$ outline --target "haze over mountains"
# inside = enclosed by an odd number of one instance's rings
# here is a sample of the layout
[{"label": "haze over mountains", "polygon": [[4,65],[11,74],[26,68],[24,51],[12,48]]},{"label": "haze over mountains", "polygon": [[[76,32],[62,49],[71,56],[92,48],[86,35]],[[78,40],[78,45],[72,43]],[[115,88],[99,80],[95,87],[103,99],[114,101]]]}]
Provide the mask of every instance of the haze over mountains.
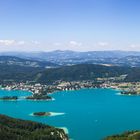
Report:
[{"label": "haze over mountains", "polygon": [[53,62],[43,61],[34,60],[23,58],[25,59],[14,56],[0,56],[0,64],[11,65],[23,66],[28,67],[39,67],[48,68],[52,68],[57,66],[57,64],[51,63]]},{"label": "haze over mountains", "polygon": [[1,82],[6,81],[11,81],[22,82],[31,81],[43,83],[51,83],[58,80],[72,81],[72,80],[76,81],[81,80],[96,80],[94,79],[101,77],[99,78],[119,77],[122,75],[126,75],[125,79],[123,80],[128,81],[140,81],[140,52],[134,52],[112,51],[90,52],[83,52],[63,51],[55,51],[51,52],[32,52],[28,53],[22,52],[8,52],[0,53],[0,80]]},{"label": "haze over mountains", "polygon": [[[0,62],[6,58],[3,59],[2,58],[2,56],[12,56],[20,58],[23,58],[21,59],[15,60],[13,61],[18,61],[20,64],[21,60],[23,64],[23,59],[26,59],[26,62],[22,65],[28,65],[28,63],[33,66],[55,67],[56,66],[66,65],[85,64],[104,64],[122,66],[126,66],[139,67],[140,65],[140,52],[130,51],[98,51],[80,52],[76,52],[67,50],[65,51],[55,50],[57,51],[47,52],[0,52]],[[7,59],[5,60],[6,62],[7,60]],[[27,61],[31,60],[30,61],[30,62]],[[13,59],[15,59],[14,57]]]}]

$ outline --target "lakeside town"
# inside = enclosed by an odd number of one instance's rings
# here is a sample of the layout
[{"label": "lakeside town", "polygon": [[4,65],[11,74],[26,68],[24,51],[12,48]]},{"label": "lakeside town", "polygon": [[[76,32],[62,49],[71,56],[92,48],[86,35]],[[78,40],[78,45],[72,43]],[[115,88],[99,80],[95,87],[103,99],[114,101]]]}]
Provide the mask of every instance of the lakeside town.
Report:
[{"label": "lakeside town", "polygon": [[[1,89],[4,90],[17,90],[28,91],[32,93],[32,95],[26,98],[29,99],[37,99],[39,100],[44,99],[51,100],[51,97],[47,95],[58,91],[81,90],[80,89],[100,88],[109,88],[119,90],[121,94],[132,95],[139,95],[140,93],[140,82],[124,82],[122,81],[120,82],[112,81],[109,80],[113,78],[105,79],[98,78],[98,81],[89,80],[77,81],[60,81],[62,80],[56,81],[52,84],[51,85],[47,84],[36,83],[32,83],[28,81],[29,82],[23,83],[24,82],[18,83],[14,82],[9,84],[1,84]],[[13,96],[12,98],[8,97],[4,97],[3,99],[17,99],[17,97]]]}]

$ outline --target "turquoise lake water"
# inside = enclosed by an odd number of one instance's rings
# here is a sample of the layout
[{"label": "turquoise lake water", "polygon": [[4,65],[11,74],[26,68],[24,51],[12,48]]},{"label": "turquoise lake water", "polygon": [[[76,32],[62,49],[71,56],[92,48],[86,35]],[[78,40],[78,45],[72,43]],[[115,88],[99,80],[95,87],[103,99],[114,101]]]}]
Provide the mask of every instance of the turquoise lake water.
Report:
[{"label": "turquoise lake water", "polygon": [[[0,96],[11,95],[17,95],[21,98],[17,101],[0,101],[0,113],[8,115],[13,117],[18,118],[40,122],[44,123],[58,127],[65,127],[68,129],[70,138],[76,140],[100,140],[108,135],[110,135],[123,132],[127,130],[140,130],[140,96],[127,96],[119,95],[118,91],[113,90],[109,89],[84,89],[77,91],[69,91],[59,92],[52,95],[55,99],[54,101],[28,101],[23,98],[31,94],[31,93],[23,91],[8,91],[0,90]],[[40,112],[40,111],[61,113],[65,113],[65,114],[48,117],[35,117],[30,115],[31,113],[36,112]]]}]

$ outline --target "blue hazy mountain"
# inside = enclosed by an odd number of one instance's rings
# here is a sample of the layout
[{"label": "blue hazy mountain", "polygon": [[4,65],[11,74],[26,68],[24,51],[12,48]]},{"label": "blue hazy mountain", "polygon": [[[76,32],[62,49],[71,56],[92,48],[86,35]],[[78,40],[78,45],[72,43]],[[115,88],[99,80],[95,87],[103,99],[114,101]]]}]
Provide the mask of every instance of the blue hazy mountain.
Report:
[{"label": "blue hazy mountain", "polygon": [[1,51],[0,56],[13,56],[25,59],[39,61],[43,61],[43,62],[47,61],[51,66],[55,64],[60,65],[68,65],[81,64],[85,63],[86,64],[107,64],[124,66],[140,66],[140,52],[130,51],[97,51],[81,52],[77,52],[66,50],[67,51],[55,50],[57,51],[47,52],[2,52]]},{"label": "blue hazy mountain", "polygon": [[0,64],[7,65],[14,65],[28,67],[35,67],[50,68],[57,67],[58,65],[51,62],[45,61],[33,60],[25,58],[23,58],[25,59],[14,56],[0,56]]}]

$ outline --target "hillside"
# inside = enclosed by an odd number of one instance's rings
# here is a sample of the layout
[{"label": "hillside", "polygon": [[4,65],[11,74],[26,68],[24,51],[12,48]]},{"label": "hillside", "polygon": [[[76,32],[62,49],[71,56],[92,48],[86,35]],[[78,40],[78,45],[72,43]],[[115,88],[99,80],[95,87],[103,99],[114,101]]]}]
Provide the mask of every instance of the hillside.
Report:
[{"label": "hillside", "polygon": [[129,131],[131,132],[126,132],[122,134],[118,135],[109,136],[103,140],[140,140],[140,131]]},{"label": "hillside", "polygon": [[[26,59],[31,60],[34,62],[35,60],[35,62],[39,60],[45,62],[43,61],[47,61],[48,63],[52,62],[51,63],[60,65],[64,65],[83,64],[109,64],[123,66],[139,66],[140,68],[140,52],[130,51],[94,51],[82,52],[78,52],[66,50],[67,51],[55,50],[57,51],[45,52],[0,52],[0,56],[12,56]],[[34,63],[32,64],[36,66],[39,64],[34,64]],[[52,66],[52,64],[49,65]]]},{"label": "hillside", "polygon": [[12,118],[4,115],[0,115],[0,140],[68,140],[68,138],[67,136],[62,129],[58,129],[47,125],[30,121],[28,121],[17,119]]},{"label": "hillside", "polygon": [[136,67],[137,68],[130,67],[124,66],[126,67],[118,66],[108,66],[104,65],[86,64],[82,64],[70,66],[65,66],[57,68],[53,68],[49,69],[38,67],[29,67],[14,65],[0,64],[0,82],[9,82],[13,81],[18,82],[22,82],[31,81],[43,83],[51,83],[57,80],[73,81],[84,80],[94,80],[97,78],[117,77],[121,75],[127,75],[126,79],[124,80],[129,81],[140,81],[140,68]]},{"label": "hillside", "polygon": [[9,66],[14,65],[28,67],[45,67],[43,68],[48,67],[50,68],[51,67],[56,67],[57,65],[51,62],[46,61],[42,61],[27,59],[23,59],[18,57],[12,56],[0,56],[0,64],[11,65]]},{"label": "hillside", "polygon": [[[113,77],[122,75],[131,73],[132,72],[134,68],[128,67],[109,66],[98,65],[90,64],[78,64],[80,65],[67,66],[54,69],[48,69],[43,72],[38,80],[40,82],[46,82],[58,80],[74,81],[77,80],[94,80],[96,78],[101,77],[99,78],[109,77]],[[140,72],[140,69],[139,70]]]},{"label": "hillside", "polygon": [[[52,68],[55,68],[61,66],[67,66],[79,64],[101,64],[99,65],[105,64],[109,64],[113,66],[123,66],[140,67],[140,56],[134,56],[118,57],[108,55],[108,57],[96,57],[96,55],[92,55],[91,51],[89,54],[89,57],[85,52],[85,55],[82,55],[74,56],[75,52],[73,55],[71,51],[71,53],[68,55],[61,53],[63,54],[57,53],[59,54],[55,55],[55,52],[51,52],[53,53],[43,53],[42,56],[42,60],[39,58],[40,59],[30,58],[19,58],[22,56],[17,57],[13,56],[0,56],[0,64],[15,65],[19,66],[32,67]],[[72,56],[71,57],[71,58],[68,57]],[[43,60],[45,58],[47,59]]]},{"label": "hillside", "polygon": [[4,82],[8,81],[6,82],[10,81],[9,82],[13,81],[18,82],[24,82],[28,80],[30,81],[34,80],[37,76],[38,73],[43,71],[44,69],[45,68],[33,67],[26,67],[22,66],[14,65],[0,64],[0,82]]}]

